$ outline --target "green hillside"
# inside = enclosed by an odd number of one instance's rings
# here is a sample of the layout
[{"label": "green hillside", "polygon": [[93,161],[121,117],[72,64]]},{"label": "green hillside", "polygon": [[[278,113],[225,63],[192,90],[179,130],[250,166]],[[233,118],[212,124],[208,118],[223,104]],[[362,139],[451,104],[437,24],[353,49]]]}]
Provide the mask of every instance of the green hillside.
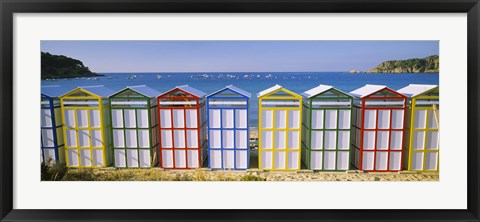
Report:
[{"label": "green hillside", "polygon": [[382,63],[374,68],[365,72],[368,73],[439,73],[439,55],[434,55],[423,58],[418,58],[403,60],[396,60],[386,61]]},{"label": "green hillside", "polygon": [[61,55],[53,55],[47,52],[41,52],[41,79],[52,79],[67,78],[82,77],[103,76],[103,75],[95,73],[91,71],[79,60],[68,57]]}]

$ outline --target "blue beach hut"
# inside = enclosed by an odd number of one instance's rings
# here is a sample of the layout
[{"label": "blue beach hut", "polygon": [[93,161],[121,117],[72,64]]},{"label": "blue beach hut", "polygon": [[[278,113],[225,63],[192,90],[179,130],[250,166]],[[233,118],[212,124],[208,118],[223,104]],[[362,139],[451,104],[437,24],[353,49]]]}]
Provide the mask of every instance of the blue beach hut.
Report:
[{"label": "blue beach hut", "polygon": [[230,84],[229,86],[207,95],[207,113],[208,135],[208,167],[214,169],[225,169],[244,170],[249,168],[249,127],[248,118],[249,100],[251,94]]},{"label": "blue beach hut", "polygon": [[51,86],[41,86],[41,91],[41,161],[46,164],[61,163],[65,163],[64,142],[62,127],[61,112],[59,96],[68,91],[57,85]]}]

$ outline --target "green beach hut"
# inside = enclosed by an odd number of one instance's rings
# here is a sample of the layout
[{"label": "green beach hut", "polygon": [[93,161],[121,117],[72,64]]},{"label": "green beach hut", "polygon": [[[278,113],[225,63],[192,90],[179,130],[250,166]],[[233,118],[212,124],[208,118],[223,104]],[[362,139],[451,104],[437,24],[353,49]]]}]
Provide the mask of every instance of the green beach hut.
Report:
[{"label": "green beach hut", "polygon": [[110,121],[113,144],[114,166],[118,168],[149,168],[155,166],[158,161],[158,148],[157,125],[156,111],[157,103],[155,98],[161,93],[145,85],[139,85],[137,86],[128,86],[110,96],[109,99],[111,110],[111,116]]},{"label": "green beach hut", "polygon": [[351,122],[351,113],[353,97],[331,86],[325,85],[320,85],[301,94],[305,98],[303,103],[302,134],[302,160],[308,169],[322,171],[344,171],[349,169]]}]

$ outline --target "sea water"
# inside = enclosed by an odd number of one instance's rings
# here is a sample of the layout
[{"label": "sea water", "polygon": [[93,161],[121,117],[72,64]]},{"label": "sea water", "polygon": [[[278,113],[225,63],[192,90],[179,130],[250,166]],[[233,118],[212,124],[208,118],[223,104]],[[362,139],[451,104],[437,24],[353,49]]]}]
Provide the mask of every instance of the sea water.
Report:
[{"label": "sea water", "polygon": [[255,128],[258,124],[258,105],[256,93],[278,84],[289,90],[299,94],[320,84],[330,85],[344,92],[350,92],[367,84],[385,85],[395,90],[402,88],[410,84],[439,84],[439,74],[422,73],[416,74],[355,74],[343,72],[230,72],[225,72],[207,73],[203,72],[201,73],[101,73],[106,76],[68,79],[48,80],[41,80],[42,86],[49,85],[59,85],[69,89],[73,89],[78,86],[103,85],[116,91],[124,88],[127,86],[142,85],[146,85],[163,93],[171,89],[176,86],[185,85],[189,85],[202,91],[208,94],[218,90],[228,85],[232,84],[253,94],[250,100],[250,126]]}]

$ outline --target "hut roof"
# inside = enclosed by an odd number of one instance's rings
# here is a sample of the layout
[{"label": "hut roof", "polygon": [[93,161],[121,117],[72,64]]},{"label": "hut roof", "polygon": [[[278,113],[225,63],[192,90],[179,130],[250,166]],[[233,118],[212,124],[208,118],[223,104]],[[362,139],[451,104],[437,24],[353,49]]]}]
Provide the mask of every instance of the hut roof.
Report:
[{"label": "hut roof", "polygon": [[387,89],[389,87],[382,85],[376,85],[366,84],[366,85],[351,92],[350,93],[352,96],[362,98],[370,95],[374,93],[383,89]]},{"label": "hut roof", "polygon": [[261,97],[267,94],[282,88],[284,88],[280,85],[276,84],[275,86],[269,88],[262,91],[258,93],[257,92],[257,97]]},{"label": "hut roof", "polygon": [[212,96],[226,89],[228,89],[237,93],[241,95],[245,96],[249,98],[251,97],[251,93],[250,93],[239,88],[233,85],[229,85],[225,87],[212,93],[208,95],[207,96],[207,97]]},{"label": "hut roof", "polygon": [[156,90],[145,85],[137,85],[135,86],[128,86],[121,90],[114,93],[115,94],[109,95],[111,96],[115,95],[127,89],[129,89],[145,96],[152,98],[157,96],[160,95],[160,92]]},{"label": "hut roof", "polygon": [[195,96],[200,98],[201,97],[205,96],[206,94],[206,93],[199,90],[188,85],[180,85],[182,86],[178,86],[174,87],[177,88],[189,93]]},{"label": "hut roof", "polygon": [[[329,90],[334,88],[333,86],[325,85],[320,84],[320,85],[304,92],[301,95],[305,97],[310,98],[325,92]],[[337,91],[341,91],[337,89]],[[345,94],[347,93],[341,92]]]},{"label": "hut roof", "polygon": [[398,90],[397,92],[401,93],[409,97],[414,97],[424,93],[438,87],[438,85],[433,85],[415,84],[409,84],[409,85],[405,87]]},{"label": "hut roof", "polygon": [[68,91],[67,89],[58,85],[51,85],[49,86],[42,86],[41,89],[41,93],[44,95],[52,98],[59,97],[64,94]]}]

